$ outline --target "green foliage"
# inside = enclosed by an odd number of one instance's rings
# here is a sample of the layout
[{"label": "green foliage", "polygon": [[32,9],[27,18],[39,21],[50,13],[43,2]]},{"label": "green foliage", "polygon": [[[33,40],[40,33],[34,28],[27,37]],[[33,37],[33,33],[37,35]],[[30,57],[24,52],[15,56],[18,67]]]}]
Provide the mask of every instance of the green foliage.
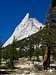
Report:
[{"label": "green foliage", "polygon": [[20,58],[25,56],[25,50],[24,52],[21,48],[18,52],[18,57]]},{"label": "green foliage", "polygon": [[43,55],[42,50],[41,48],[38,48],[34,50],[34,56],[37,56],[37,58],[40,54],[42,56]]},{"label": "green foliage", "polygon": [[2,53],[2,49],[0,45],[0,63],[1,65]]},{"label": "green foliage", "polygon": [[3,53],[3,57],[7,63],[8,67],[13,68],[14,66],[14,61],[18,59],[18,54],[16,48],[16,40],[14,40],[12,44],[5,48],[4,47]]},{"label": "green foliage", "polygon": [[14,61],[18,59],[18,57],[16,49],[16,41],[14,40],[12,45],[10,46],[9,50],[10,52],[9,53],[10,57],[9,55],[10,61],[11,68],[15,67],[14,66]]},{"label": "green foliage", "polygon": [[[50,50],[53,50],[53,43],[55,43],[56,41],[56,34],[55,36],[56,32],[56,26],[55,25],[51,25],[51,26],[47,24],[48,25],[44,25],[46,26],[42,29],[40,29],[40,31],[30,36],[19,41],[16,41],[14,38],[13,44],[10,45],[3,50],[3,57],[7,62],[8,58],[9,60],[10,58],[9,65],[15,66],[12,64],[14,64],[14,60],[15,60],[22,57],[30,57],[30,61],[32,56],[37,56],[38,58],[39,55],[43,55],[43,50],[42,50],[45,45],[46,47],[47,43],[49,48],[50,46]],[[36,49],[34,49],[34,45],[36,45]],[[39,47],[39,45],[42,45],[42,48]],[[20,48],[19,49],[17,52],[16,48]],[[38,46],[38,47],[37,48],[37,46]],[[54,57],[55,57],[55,56],[54,55]]]},{"label": "green foliage", "polygon": [[1,65],[2,53],[2,42],[0,40],[0,65]]}]

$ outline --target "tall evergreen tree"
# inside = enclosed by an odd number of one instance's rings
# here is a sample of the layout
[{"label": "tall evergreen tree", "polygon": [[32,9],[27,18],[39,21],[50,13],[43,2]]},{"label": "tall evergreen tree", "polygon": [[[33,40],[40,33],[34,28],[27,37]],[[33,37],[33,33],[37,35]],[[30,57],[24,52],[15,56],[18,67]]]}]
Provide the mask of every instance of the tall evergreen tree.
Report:
[{"label": "tall evergreen tree", "polygon": [[10,44],[9,51],[11,52],[9,54],[10,58],[10,62],[9,63],[11,68],[14,68],[14,61],[18,59],[18,56],[16,48],[16,42],[15,37],[11,46]]},{"label": "tall evergreen tree", "polygon": [[[47,21],[47,25],[45,27],[44,32],[47,32],[42,35],[46,34],[45,35],[43,39],[44,44],[45,43],[47,47],[45,52],[46,56],[46,58],[44,62],[44,69],[47,69],[47,67],[50,65],[50,51],[53,49],[53,44],[55,44],[56,42],[56,4],[55,6],[56,1],[54,0],[52,0],[52,3],[51,8],[48,14]],[[47,51],[47,52],[46,53],[46,51]],[[48,65],[48,64],[49,64],[49,65]],[[46,68],[45,68],[45,67],[46,67]]]},{"label": "tall evergreen tree", "polygon": [[0,65],[1,65],[2,53],[2,47],[0,43]]}]

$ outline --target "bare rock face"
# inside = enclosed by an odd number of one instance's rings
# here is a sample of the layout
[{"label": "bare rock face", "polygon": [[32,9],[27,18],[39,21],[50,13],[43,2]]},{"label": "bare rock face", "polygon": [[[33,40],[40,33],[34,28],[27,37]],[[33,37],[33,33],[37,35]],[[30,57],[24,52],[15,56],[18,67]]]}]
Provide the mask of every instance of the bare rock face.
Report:
[{"label": "bare rock face", "polygon": [[42,23],[41,23],[37,20],[35,18],[31,18],[29,17],[29,13],[27,13],[25,17],[23,19],[19,25],[18,24],[16,28],[15,29],[15,30],[9,39],[4,43],[3,47],[5,47],[13,42],[14,36],[17,41],[19,40],[23,40],[22,39],[32,35],[33,34],[39,31],[41,26],[43,26]]}]

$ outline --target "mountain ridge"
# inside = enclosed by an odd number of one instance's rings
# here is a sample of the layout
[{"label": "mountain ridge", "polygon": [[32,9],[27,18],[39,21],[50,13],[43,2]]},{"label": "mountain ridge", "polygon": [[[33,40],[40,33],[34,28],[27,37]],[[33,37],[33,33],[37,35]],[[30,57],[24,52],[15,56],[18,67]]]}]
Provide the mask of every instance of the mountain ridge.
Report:
[{"label": "mountain ridge", "polygon": [[26,15],[20,23],[21,24],[18,24],[10,38],[4,43],[2,47],[5,47],[13,42],[14,36],[16,40],[20,40],[29,36],[30,36],[35,33],[39,31],[41,26],[43,26],[43,24],[39,22],[39,21],[34,18],[30,18],[29,15],[29,13],[26,14]]}]

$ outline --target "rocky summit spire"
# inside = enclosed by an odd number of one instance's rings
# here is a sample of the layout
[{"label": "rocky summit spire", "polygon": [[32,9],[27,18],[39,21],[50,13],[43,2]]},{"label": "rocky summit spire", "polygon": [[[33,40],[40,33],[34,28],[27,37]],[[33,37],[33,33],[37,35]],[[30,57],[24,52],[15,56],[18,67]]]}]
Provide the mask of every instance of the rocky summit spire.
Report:
[{"label": "rocky summit spire", "polygon": [[27,20],[28,22],[29,17],[29,13],[28,12],[21,22],[20,25],[24,24]]},{"label": "rocky summit spire", "polygon": [[41,23],[37,20],[35,18],[31,18],[29,17],[29,13],[26,14],[26,15],[21,22],[20,24],[19,22],[19,26],[18,24],[10,38],[4,43],[3,47],[5,47],[10,44],[12,44],[14,38],[14,36],[17,41],[22,40],[22,39],[32,35],[33,34],[39,31],[41,26],[43,26],[42,23]]}]

